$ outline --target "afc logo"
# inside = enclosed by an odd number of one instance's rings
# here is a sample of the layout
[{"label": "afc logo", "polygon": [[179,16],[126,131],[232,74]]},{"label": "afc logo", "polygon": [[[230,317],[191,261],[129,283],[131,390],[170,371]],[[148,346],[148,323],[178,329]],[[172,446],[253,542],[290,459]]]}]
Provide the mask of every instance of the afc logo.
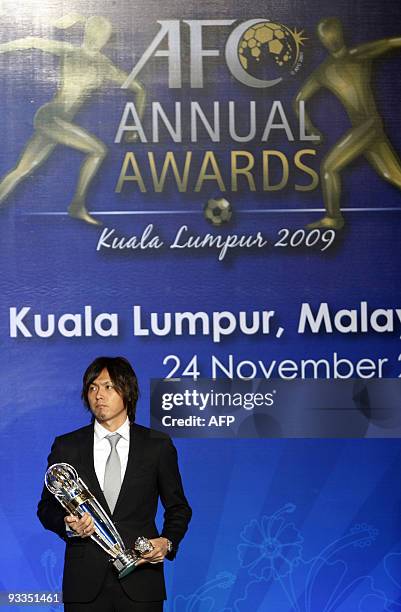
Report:
[{"label": "afc logo", "polygon": [[[300,31],[292,30],[285,25],[259,18],[245,21],[234,28],[226,40],[224,51],[218,49],[204,48],[204,33],[206,28],[228,26],[233,25],[237,20],[219,20],[161,20],[156,22],[161,26],[158,32],[130,73],[122,88],[128,88],[140,73],[151,57],[167,59],[168,77],[169,88],[182,88],[182,81],[181,27],[189,28],[190,46],[189,64],[190,68],[190,88],[202,88],[204,84],[204,63],[207,58],[218,57],[224,53],[226,65],[231,74],[241,83],[251,88],[269,88],[281,82],[287,75],[296,73],[301,65],[303,56],[301,48],[305,39]],[[159,49],[162,42],[167,42],[167,49]]]}]

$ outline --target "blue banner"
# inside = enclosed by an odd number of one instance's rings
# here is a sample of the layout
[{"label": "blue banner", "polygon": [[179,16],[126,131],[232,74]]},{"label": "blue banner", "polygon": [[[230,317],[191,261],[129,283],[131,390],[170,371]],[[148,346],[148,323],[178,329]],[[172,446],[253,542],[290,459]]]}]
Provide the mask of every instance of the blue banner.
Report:
[{"label": "blue banner", "polygon": [[[401,214],[401,132],[400,127],[401,5],[385,0],[378,4],[371,0],[274,3],[157,1],[75,2],[6,0],[1,4],[0,67],[1,90],[0,215],[2,242],[2,273],[0,279],[0,341],[3,381],[0,451],[2,540],[0,604],[59,611],[64,543],[52,533],[45,532],[35,516],[53,438],[91,422],[80,398],[82,376],[88,364],[98,355],[125,355],[135,367],[140,386],[137,423],[158,426],[161,416],[158,392],[172,388],[178,393],[218,379],[219,390],[268,393],[282,390],[275,415],[268,406],[228,437],[220,427],[189,438],[178,427],[163,426],[177,447],[185,491],[193,510],[193,520],[174,563],[165,563],[168,597],[164,609],[173,612],[372,612],[401,610],[401,509],[398,381],[401,374],[400,232]],[[309,389],[321,382],[334,410],[328,422],[292,389]],[[163,412],[182,419],[185,407]],[[151,393],[151,379],[168,379]],[[347,388],[347,401],[336,393]],[[151,419],[150,404],[159,406]]]}]

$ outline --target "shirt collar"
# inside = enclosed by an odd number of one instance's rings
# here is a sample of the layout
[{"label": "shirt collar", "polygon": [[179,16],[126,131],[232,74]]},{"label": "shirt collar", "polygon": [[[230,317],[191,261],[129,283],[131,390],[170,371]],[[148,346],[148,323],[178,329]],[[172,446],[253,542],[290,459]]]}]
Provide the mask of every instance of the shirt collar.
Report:
[{"label": "shirt collar", "polygon": [[[94,433],[95,437],[99,442],[108,436],[111,432],[104,427],[97,421],[95,419],[94,429]],[[127,417],[125,422],[113,433],[119,433],[122,438],[129,442],[130,423],[128,417]]]}]

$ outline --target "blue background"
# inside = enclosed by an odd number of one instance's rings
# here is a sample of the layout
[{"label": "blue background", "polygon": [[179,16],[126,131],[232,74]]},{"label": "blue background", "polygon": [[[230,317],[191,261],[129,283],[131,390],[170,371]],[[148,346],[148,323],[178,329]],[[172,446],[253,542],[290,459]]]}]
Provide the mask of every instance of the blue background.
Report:
[{"label": "blue background", "polygon": [[[331,249],[323,253],[316,250],[237,251],[220,263],[212,253],[174,252],[95,252],[99,231],[66,216],[32,215],[38,212],[65,212],[73,193],[82,155],[59,146],[50,159],[18,188],[1,212],[2,273],[0,280],[0,348],[2,360],[2,411],[0,448],[2,549],[0,591],[52,591],[60,588],[64,544],[53,534],[44,532],[35,515],[49,448],[55,436],[86,424],[90,420],[79,399],[81,375],[88,363],[98,354],[126,355],[134,365],[142,385],[137,422],[149,423],[149,380],[167,375],[162,361],[167,354],[179,354],[183,363],[196,354],[206,377],[211,353],[223,359],[232,352],[237,360],[321,358],[336,352],[355,361],[362,357],[390,357],[384,376],[398,377],[400,345],[397,334],[297,335],[299,304],[328,302],[331,308],[356,308],[363,299],[371,308],[399,306],[400,266],[400,192],[379,178],[362,158],[344,171],[343,207],[397,207],[397,212],[346,213],[347,226]],[[176,612],[238,612],[253,610],[280,612],[371,612],[401,610],[400,474],[401,446],[399,440],[176,440],[187,495],[195,515],[176,561],[166,566],[169,597],[166,609]],[[236,99],[240,105],[254,99],[268,108],[274,98],[282,100],[290,116],[291,101],[306,77],[326,57],[314,31],[319,20],[334,13],[344,21],[346,36],[351,45],[400,34],[401,5],[387,0],[377,3],[363,0],[356,2],[285,2],[257,7],[254,3],[214,2],[147,2],[145,6],[128,2],[69,2],[69,9],[110,17],[117,34],[104,53],[128,71],[158,30],[157,18],[232,18],[241,21],[261,16],[306,31],[305,62],[298,75],[271,90],[251,91],[230,78],[223,61],[208,72],[205,91],[168,91],[164,60],[151,61],[140,75],[149,99],[169,105],[176,99],[219,100]],[[104,217],[105,223],[126,235],[140,234],[150,221],[167,240],[183,222],[195,232],[213,231],[200,214],[207,199],[217,193],[209,186],[199,194],[177,194],[171,187],[162,194],[142,194],[129,186],[121,195],[113,194],[123,156],[134,145],[112,144],[123,106],[130,96],[127,92],[105,89],[83,108],[76,121],[103,140],[110,151],[90,191],[89,210],[183,210],[182,215]],[[11,169],[32,131],[33,113],[55,93],[59,61],[36,50],[0,55],[1,175]],[[275,310],[286,331],[282,338],[232,336],[215,346],[209,337],[134,338],[129,314],[133,304],[140,304],[145,312]],[[236,212],[234,223],[220,232],[263,233],[273,239],[279,227],[299,228],[314,219],[315,213],[246,213],[247,209],[322,208],[321,191],[300,193],[293,190],[294,173],[290,171],[290,187],[278,193],[226,193]],[[31,314],[81,312],[87,303],[97,312],[118,312],[121,325],[118,338],[9,338],[9,307],[32,306]],[[61,4],[42,3],[42,10],[27,1],[17,6],[4,2],[1,42],[35,34],[81,44],[81,25],[59,33],[47,24],[64,12]],[[373,87],[386,130],[396,150],[400,153],[401,48],[374,62]],[[315,165],[349,126],[344,110],[330,93],[322,91],[309,103],[310,115],[326,136]],[[185,143],[183,149],[213,149],[224,161],[226,149],[246,148],[225,140],[215,146],[206,141],[193,145]],[[174,148],[167,138],[158,145],[135,144],[138,156]],[[299,147],[276,135],[265,147],[294,152]],[[217,33],[210,38],[210,46],[225,44]],[[257,141],[246,149],[259,153],[262,147]]]}]

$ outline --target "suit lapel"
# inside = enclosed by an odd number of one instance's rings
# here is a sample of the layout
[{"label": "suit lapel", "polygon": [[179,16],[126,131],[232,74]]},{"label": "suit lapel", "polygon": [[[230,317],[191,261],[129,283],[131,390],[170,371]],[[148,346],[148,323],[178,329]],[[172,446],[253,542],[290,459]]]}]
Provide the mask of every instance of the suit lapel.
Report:
[{"label": "suit lapel", "polygon": [[94,467],[93,449],[94,439],[94,426],[92,425],[86,429],[83,433],[82,439],[80,443],[80,452],[81,464],[83,468],[82,472],[79,474],[91,492],[109,515],[110,511],[107,503],[98,481]]},{"label": "suit lapel", "polygon": [[129,489],[130,479],[136,467],[141,464],[144,448],[145,447],[143,438],[135,424],[131,424],[130,429],[130,441],[128,459],[127,465],[119,496],[115,508],[114,513],[115,515],[119,508],[124,503],[124,499]]}]

